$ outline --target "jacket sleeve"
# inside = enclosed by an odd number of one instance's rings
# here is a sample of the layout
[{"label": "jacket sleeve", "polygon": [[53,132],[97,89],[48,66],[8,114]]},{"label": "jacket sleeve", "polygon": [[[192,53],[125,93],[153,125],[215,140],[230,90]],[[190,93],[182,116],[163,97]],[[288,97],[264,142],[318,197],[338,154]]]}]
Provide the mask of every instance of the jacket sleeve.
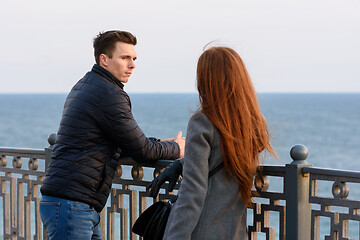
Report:
[{"label": "jacket sleeve", "polygon": [[172,217],[170,218],[166,230],[166,240],[177,239],[187,240],[191,239],[191,235],[197,224],[203,209],[208,189],[208,183],[209,165],[208,161],[211,150],[211,144],[213,137],[213,126],[204,114],[200,113],[196,113],[190,120],[188,125],[183,170],[183,179],[178,194],[179,196],[171,213]]},{"label": "jacket sleeve", "polygon": [[140,163],[143,162],[152,162],[161,159],[177,159],[180,154],[179,144],[172,142],[164,142],[154,141],[146,137],[138,125],[133,116],[131,110],[130,99],[126,93],[117,93],[112,95],[105,97],[101,105],[101,117],[100,115],[101,121],[100,125],[102,129],[106,134],[115,144],[118,147],[128,156],[132,157],[136,161]]}]

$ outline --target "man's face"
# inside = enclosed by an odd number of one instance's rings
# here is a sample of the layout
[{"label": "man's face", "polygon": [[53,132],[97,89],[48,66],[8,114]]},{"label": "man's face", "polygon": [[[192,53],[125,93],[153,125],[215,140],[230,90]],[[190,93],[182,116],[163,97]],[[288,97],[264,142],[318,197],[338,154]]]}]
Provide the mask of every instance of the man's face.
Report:
[{"label": "man's face", "polygon": [[119,81],[123,83],[127,83],[129,78],[131,75],[132,71],[135,67],[136,53],[134,45],[121,42],[117,42],[111,58],[105,54],[100,54],[100,66],[104,67],[107,70],[115,76]]}]

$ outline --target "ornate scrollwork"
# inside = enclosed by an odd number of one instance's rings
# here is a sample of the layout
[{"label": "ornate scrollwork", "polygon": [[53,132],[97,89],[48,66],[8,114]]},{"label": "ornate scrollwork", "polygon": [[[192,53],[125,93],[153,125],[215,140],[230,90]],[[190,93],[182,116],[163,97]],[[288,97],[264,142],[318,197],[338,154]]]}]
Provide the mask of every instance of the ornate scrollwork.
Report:
[{"label": "ornate scrollwork", "polygon": [[144,175],[144,171],[142,167],[138,165],[139,166],[133,166],[131,172],[133,180],[142,180],[142,179]]},{"label": "ornate scrollwork", "polygon": [[347,182],[341,182],[338,180],[336,180],[332,186],[332,193],[335,199],[346,199],[349,194],[349,188],[346,183]]},{"label": "ornate scrollwork", "polygon": [[1,160],[0,164],[2,167],[6,167],[7,163],[7,160],[6,155],[1,155]]},{"label": "ornate scrollwork", "polygon": [[[325,235],[325,239],[354,239],[349,237],[349,235],[355,234],[349,230],[349,221],[360,222],[359,209],[360,205],[358,200],[347,199],[349,195],[349,188],[347,182],[358,182],[358,179],[348,176],[348,172],[342,172],[338,170],[334,170],[331,172],[336,173],[336,177],[331,175],[328,170],[318,169],[316,173],[311,173],[311,186],[313,189],[314,194],[311,196],[309,201],[314,205],[316,204],[320,206],[320,209],[312,209],[312,239],[319,239],[320,235],[320,226],[322,221],[320,217],[330,219],[329,230],[329,235]],[[319,196],[317,192],[317,185],[318,180],[330,182],[333,182],[331,191],[334,198],[330,197]],[[332,206],[345,208],[347,210],[339,211],[336,208],[332,210]],[[340,173],[343,176],[339,177]]]},{"label": "ornate scrollwork", "polygon": [[155,168],[153,172],[153,177],[155,178],[165,169],[163,168]]},{"label": "ornate scrollwork", "polygon": [[39,165],[38,163],[38,159],[36,158],[30,158],[28,164],[29,170],[37,170]]},{"label": "ornate scrollwork", "polygon": [[13,167],[16,168],[21,168],[22,166],[22,158],[17,156],[14,156],[13,161]]},{"label": "ornate scrollwork", "polygon": [[254,183],[255,187],[258,192],[261,191],[267,191],[269,187],[270,183],[270,181],[268,177],[266,176],[256,175],[255,180],[254,178]]},{"label": "ornate scrollwork", "polygon": [[116,176],[117,178],[121,178],[122,174],[122,166],[120,165],[118,165],[116,171]]}]

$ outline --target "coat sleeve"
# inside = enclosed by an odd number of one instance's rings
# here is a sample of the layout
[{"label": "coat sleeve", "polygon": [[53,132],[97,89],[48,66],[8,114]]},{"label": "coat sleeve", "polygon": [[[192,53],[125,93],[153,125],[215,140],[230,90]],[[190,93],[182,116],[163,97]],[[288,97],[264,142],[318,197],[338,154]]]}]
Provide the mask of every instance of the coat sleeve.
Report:
[{"label": "coat sleeve", "polygon": [[166,236],[164,239],[170,240],[175,239],[180,239],[184,240],[191,239],[191,235],[197,224],[203,209],[208,189],[208,183],[209,165],[208,161],[211,150],[211,144],[213,136],[213,126],[204,114],[200,113],[196,113],[190,120],[188,125],[183,170],[183,179],[179,191],[179,197],[174,206],[166,230]]},{"label": "coat sleeve", "polygon": [[145,135],[135,120],[132,114],[130,100],[127,94],[123,93],[119,93],[106,97],[101,104],[101,123],[100,125],[102,129],[106,134],[115,144],[118,147],[124,152],[126,156],[129,156],[139,163],[144,162],[152,162],[161,159],[177,159],[180,154],[179,144],[172,142],[164,142],[154,141],[146,137]]}]

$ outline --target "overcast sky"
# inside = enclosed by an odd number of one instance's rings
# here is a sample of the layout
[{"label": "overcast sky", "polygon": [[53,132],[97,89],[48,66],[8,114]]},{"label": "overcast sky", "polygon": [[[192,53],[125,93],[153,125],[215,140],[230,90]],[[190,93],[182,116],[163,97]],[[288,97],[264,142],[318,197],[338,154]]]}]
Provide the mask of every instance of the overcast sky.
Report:
[{"label": "overcast sky", "polygon": [[0,27],[1,31],[0,46],[0,93],[67,93],[71,88],[94,64],[92,39],[100,31],[115,29],[131,31],[138,38],[137,53],[137,67],[125,88],[129,92],[195,92],[195,72],[197,60],[207,42],[215,40],[217,45],[224,45],[234,48],[243,59],[258,92],[360,92],[360,0],[300,0],[296,1],[262,0],[176,0],[139,0],[123,1],[63,0],[59,1],[39,0],[2,0],[0,8]]}]

